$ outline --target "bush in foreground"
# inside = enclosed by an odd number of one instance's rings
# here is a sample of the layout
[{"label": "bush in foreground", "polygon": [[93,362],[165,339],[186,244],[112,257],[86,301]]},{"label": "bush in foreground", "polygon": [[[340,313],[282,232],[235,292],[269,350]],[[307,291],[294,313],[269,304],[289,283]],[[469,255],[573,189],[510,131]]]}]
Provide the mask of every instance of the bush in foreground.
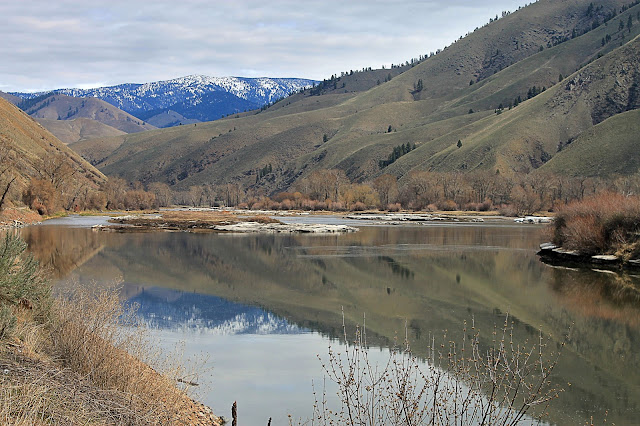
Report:
[{"label": "bush in foreground", "polygon": [[52,301],[50,288],[38,263],[31,255],[25,254],[27,244],[15,234],[7,233],[0,244],[0,339],[10,336],[17,321],[16,312],[21,308],[32,310],[38,315],[38,319],[43,320],[49,315]]}]

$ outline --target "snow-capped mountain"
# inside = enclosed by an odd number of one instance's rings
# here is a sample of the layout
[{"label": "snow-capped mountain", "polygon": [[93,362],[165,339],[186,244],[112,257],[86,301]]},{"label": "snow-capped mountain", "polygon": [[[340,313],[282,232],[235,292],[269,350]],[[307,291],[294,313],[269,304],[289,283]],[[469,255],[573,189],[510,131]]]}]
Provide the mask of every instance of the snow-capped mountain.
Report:
[{"label": "snow-capped mountain", "polygon": [[[95,97],[105,101],[137,117],[153,123],[152,117],[171,111],[179,113],[187,119],[206,121],[218,119],[225,115],[258,108],[313,84],[314,80],[291,78],[254,78],[232,77],[212,77],[201,75],[192,75],[175,79],[141,84],[128,83],[114,86],[89,89],[59,89],[54,92],[76,97]],[[23,99],[35,97],[38,93],[15,93]]]}]

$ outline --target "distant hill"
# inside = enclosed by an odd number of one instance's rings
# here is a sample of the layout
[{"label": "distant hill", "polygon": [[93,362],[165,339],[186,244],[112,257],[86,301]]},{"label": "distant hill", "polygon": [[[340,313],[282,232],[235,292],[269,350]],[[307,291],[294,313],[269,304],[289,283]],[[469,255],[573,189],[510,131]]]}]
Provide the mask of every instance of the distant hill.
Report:
[{"label": "distant hill", "polygon": [[173,104],[168,109],[154,110],[138,113],[139,118],[153,122],[158,120],[167,115],[172,115],[176,117],[184,117],[176,124],[170,121],[168,125],[158,127],[170,127],[181,124],[190,124],[197,122],[210,121],[224,117],[231,112],[235,113],[258,109],[264,104],[247,100],[226,92],[210,92],[205,93],[198,97],[197,101],[191,99]]},{"label": "distant hill", "polygon": [[[118,137],[111,140],[95,164],[107,173],[133,180],[163,181],[181,188],[203,184],[237,182],[269,192],[286,189],[313,170],[339,168],[355,181],[364,181],[388,172],[402,178],[415,170],[459,171],[490,170],[505,174],[535,171],[564,151],[564,146],[594,128],[604,129],[613,116],[638,108],[639,62],[640,4],[614,0],[599,1],[594,8],[589,0],[540,0],[476,30],[437,53],[391,70],[362,70],[330,78],[315,87],[293,95],[263,110],[213,122]],[[387,166],[380,167],[397,146],[407,143],[416,144],[416,148]],[[257,177],[257,170],[271,164],[272,173]],[[92,151],[92,140],[78,147],[80,153]],[[616,149],[617,140],[610,140],[611,149]],[[356,89],[356,79],[366,82]],[[611,155],[601,161],[617,161]],[[627,28],[629,17],[634,24]]]},{"label": "distant hill", "polygon": [[72,120],[80,118],[85,118],[94,120],[126,133],[132,133],[155,129],[155,127],[97,98],[78,98],[56,93],[49,93],[21,101],[17,106],[34,118],[50,120]]},{"label": "distant hill", "polygon": [[19,97],[11,94],[0,91],[0,96],[11,103],[15,104],[14,105],[22,101],[22,98]]},{"label": "distant hill", "polygon": [[12,186],[14,197],[20,197],[20,188],[24,187],[32,177],[37,177],[44,161],[58,155],[62,160],[73,172],[65,190],[70,192],[73,187],[95,187],[105,180],[105,176],[70,149],[43,127],[22,111],[4,99],[0,99],[0,152],[1,150],[0,162],[5,166],[1,168],[0,181],[5,183],[9,180],[16,178],[15,184]]},{"label": "distant hill", "polygon": [[[112,105],[146,121],[158,123],[166,123],[160,116],[170,111],[179,113],[187,120],[209,121],[218,119],[225,115],[234,114],[258,108],[314,84],[314,80],[291,78],[252,78],[230,77],[212,77],[200,75],[194,75],[175,79],[142,84],[123,84],[115,86],[90,89],[58,89],[53,92],[75,97],[94,97],[105,101]],[[167,127],[189,123],[181,118],[166,122]],[[35,94],[21,93],[14,94],[26,99],[31,98]]]},{"label": "distant hill", "polygon": [[145,121],[150,124],[156,127],[160,128],[171,127],[179,125],[198,123],[201,120],[193,119],[189,119],[185,117],[179,113],[170,109],[166,110],[161,110],[161,113],[156,110],[142,115],[140,116],[145,117]]},{"label": "distant hill", "polygon": [[110,126],[94,119],[80,117],[82,118],[67,120],[53,120],[42,118],[36,118],[37,121],[64,143],[68,144],[88,139],[93,139],[103,137],[117,136],[126,134],[126,132]]}]

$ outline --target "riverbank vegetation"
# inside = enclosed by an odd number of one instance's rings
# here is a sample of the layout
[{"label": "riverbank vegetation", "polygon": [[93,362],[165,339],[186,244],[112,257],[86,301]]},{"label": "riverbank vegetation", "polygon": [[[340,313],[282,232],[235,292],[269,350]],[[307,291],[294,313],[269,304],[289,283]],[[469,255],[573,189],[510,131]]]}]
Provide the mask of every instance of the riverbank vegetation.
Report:
[{"label": "riverbank vegetation", "polygon": [[[0,207],[0,213],[5,206],[27,207],[46,217],[61,212],[120,210],[146,210],[175,205],[202,207],[224,206],[258,210],[358,211],[373,209],[391,211],[493,211],[506,216],[528,215],[538,212],[554,212],[569,203],[602,193],[640,194],[640,174],[609,179],[574,177],[538,172],[527,174],[504,174],[488,170],[457,172],[414,171],[399,179],[394,174],[383,174],[370,181],[350,181],[343,170],[317,170],[297,179],[288,188],[270,193],[260,181],[245,188],[238,183],[204,184],[183,188],[160,182],[129,182],[117,177],[111,177],[98,184],[78,184],[74,170],[59,156],[43,162],[40,173],[25,184],[10,183]],[[270,175],[267,169],[262,180],[268,180]],[[2,179],[12,182],[6,171]]]},{"label": "riverbank vegetation", "polygon": [[177,387],[177,377],[184,383],[191,382],[179,363],[164,361],[155,371],[145,363],[159,360],[142,328],[137,325],[134,313],[124,311],[114,289],[95,295],[89,292],[80,292],[58,298],[53,297],[44,272],[31,255],[26,254],[26,244],[16,236],[7,233],[0,244],[0,424],[128,424],[135,425],[158,424],[219,424],[209,409],[191,400],[183,390]]},{"label": "riverbank vegetation", "polygon": [[601,254],[613,254],[625,260],[640,258],[640,197],[636,195],[632,196],[625,196],[621,194],[608,192],[583,199],[569,204],[559,211],[553,226],[553,241],[556,245],[590,255]]},{"label": "riverbank vegetation", "polygon": [[541,211],[553,211],[573,201],[604,192],[614,192],[624,194],[640,194],[640,174],[612,179],[569,177],[552,174],[523,174],[505,175],[489,171],[453,172],[413,172],[399,180],[392,174],[382,174],[372,181],[360,182],[351,182],[342,170],[317,170],[300,179],[286,191],[269,194],[263,192],[256,186],[244,188],[237,184],[191,186],[186,190],[176,191],[163,184],[156,184],[148,189],[156,194],[156,199],[171,200],[177,204],[196,206],[209,206],[220,205],[254,209],[332,211],[357,211],[373,209],[392,211],[406,210],[421,211],[497,211],[501,214],[511,216],[530,214]]}]

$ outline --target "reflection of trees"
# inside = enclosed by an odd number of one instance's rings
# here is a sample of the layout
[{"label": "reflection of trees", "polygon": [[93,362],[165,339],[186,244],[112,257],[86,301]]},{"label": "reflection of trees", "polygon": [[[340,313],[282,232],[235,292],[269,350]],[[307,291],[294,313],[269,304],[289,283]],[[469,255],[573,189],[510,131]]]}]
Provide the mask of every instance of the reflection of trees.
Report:
[{"label": "reflection of trees", "polygon": [[103,248],[98,234],[86,229],[80,229],[60,228],[48,226],[33,226],[22,230],[22,236],[29,246],[29,250],[44,267],[49,269],[56,278],[64,277],[90,259]]},{"label": "reflection of trees", "polygon": [[640,328],[640,279],[636,276],[632,276],[626,273],[606,272],[599,272],[588,269],[571,270],[562,268],[553,268],[551,286],[566,307],[582,316],[607,320],[611,320],[625,324],[636,329]]}]

